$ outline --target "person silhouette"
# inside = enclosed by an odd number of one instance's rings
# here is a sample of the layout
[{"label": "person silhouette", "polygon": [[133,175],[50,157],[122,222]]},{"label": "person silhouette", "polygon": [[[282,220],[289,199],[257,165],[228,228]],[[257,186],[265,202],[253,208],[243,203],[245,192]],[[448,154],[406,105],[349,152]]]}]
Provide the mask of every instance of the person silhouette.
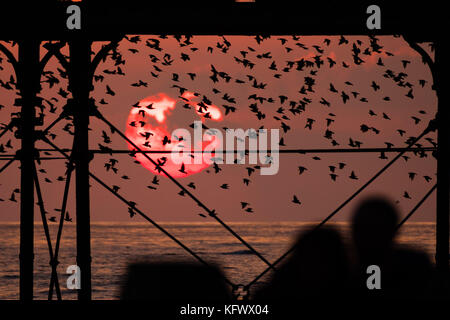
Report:
[{"label": "person silhouette", "polygon": [[[352,219],[352,233],[357,262],[353,283],[358,295],[366,295],[371,297],[388,298],[413,298],[423,297],[426,293],[432,271],[431,263],[425,253],[419,251],[398,246],[395,242],[399,217],[399,213],[389,200],[381,197],[371,197],[364,200],[357,206]],[[371,266],[376,266],[379,270],[379,288],[369,288],[367,281],[372,271],[367,270]]]},{"label": "person silhouette", "polygon": [[328,227],[324,227],[314,230],[309,230],[301,234],[296,242],[294,250],[289,258],[275,273],[269,284],[256,293],[255,298],[262,300],[269,300],[284,301],[295,300],[299,298],[310,299],[321,297],[342,296],[347,290],[347,285],[349,274],[349,266],[347,254],[342,240],[340,235],[335,229]]},{"label": "person silhouette", "polygon": [[399,218],[397,210],[386,200],[382,198],[369,198],[358,205],[352,218],[352,235],[358,259],[361,264],[381,264],[389,254],[393,251],[394,239]]}]

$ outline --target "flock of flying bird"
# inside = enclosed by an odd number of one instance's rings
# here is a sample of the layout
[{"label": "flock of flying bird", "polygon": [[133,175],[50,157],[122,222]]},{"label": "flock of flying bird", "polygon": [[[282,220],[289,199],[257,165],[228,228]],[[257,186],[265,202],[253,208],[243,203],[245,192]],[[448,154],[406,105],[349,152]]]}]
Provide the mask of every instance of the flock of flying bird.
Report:
[{"label": "flock of flying bird", "polygon": [[[286,53],[302,50],[313,54],[310,58],[292,59],[283,62],[276,61],[271,52],[260,52],[259,45],[270,37],[255,36],[256,45],[241,50],[233,58],[233,62],[244,72],[248,73],[244,79],[234,76],[214,65],[210,65],[209,79],[213,84],[212,92],[214,99],[183,86],[199,77],[195,72],[186,72],[186,80],[178,73],[171,73],[171,87],[179,91],[179,98],[186,101],[183,107],[187,109],[195,108],[206,119],[211,118],[207,108],[213,101],[222,100],[225,117],[240,110],[237,99],[230,94],[216,88],[223,84],[247,85],[254,92],[248,96],[248,109],[258,121],[264,121],[270,111],[275,114],[271,117],[278,122],[283,135],[280,139],[280,147],[286,146],[285,135],[291,130],[291,126],[298,127],[298,122],[294,124],[294,118],[303,119],[305,130],[314,130],[317,120],[311,117],[300,117],[313,105],[317,103],[331,109],[333,99],[322,97],[314,101],[310,96],[316,93],[316,78],[320,70],[327,69],[331,72],[338,67],[347,68],[365,63],[366,56],[378,55],[376,65],[383,70],[383,77],[394,82],[397,86],[406,90],[404,96],[408,99],[414,99],[415,84],[409,82],[406,70],[411,61],[402,59],[402,71],[398,72],[386,68],[381,54],[387,57],[394,56],[389,52],[385,51],[379,43],[379,39],[373,36],[368,37],[369,44],[365,46],[362,40],[351,42],[344,36],[331,39],[325,38],[322,43],[306,46],[298,36],[277,37]],[[140,36],[131,36],[125,37],[124,49],[133,55],[144,49],[149,51],[148,55],[152,69],[149,73],[149,78],[157,79],[166,69],[171,67],[177,59],[163,49],[163,40],[170,38],[164,35],[143,40]],[[286,73],[297,72],[303,76],[303,81],[299,85],[298,96],[294,99],[284,95],[276,97],[265,96],[264,91],[271,83],[265,83],[258,80],[252,72],[259,65],[267,65],[267,70],[275,79],[281,79]],[[179,62],[188,63],[191,59],[191,55],[201,53],[207,60],[207,55],[215,52],[228,57],[232,44],[225,36],[220,36],[215,46],[204,48],[196,47],[191,36],[174,36],[182,52],[179,57]],[[368,99],[355,90],[352,82],[346,80],[344,90],[332,83],[327,84],[329,94],[340,100],[343,105],[353,103],[369,103]],[[109,55],[113,67],[105,69],[99,74],[94,75],[94,81],[101,84],[109,75],[125,76],[124,70],[126,61],[118,46]],[[57,93],[58,97],[43,100],[39,116],[43,118],[46,112],[56,113],[58,103],[68,97],[69,93],[61,87]],[[324,55],[329,46],[333,45],[349,47],[351,54],[351,62],[340,61]],[[61,82],[58,77],[66,79],[68,74],[58,67],[56,72],[44,70],[42,82],[52,88]],[[336,120],[336,114],[329,112],[325,120],[326,128],[323,137],[334,146],[342,145],[335,137],[332,127]],[[328,165],[330,181],[336,181],[347,165],[343,162]],[[113,150],[107,146],[113,142],[106,131],[102,130],[99,148],[107,153]],[[118,160],[112,157],[112,152],[111,157],[104,165],[106,171],[118,174]],[[242,179],[244,185],[249,187],[251,175],[261,166],[246,166],[246,174]],[[6,90],[14,90],[16,83],[12,75],[8,81],[0,80],[0,87]],[[192,92],[200,101],[195,107],[181,96],[187,91]],[[107,105],[106,97],[112,97],[117,94],[107,83],[105,95],[97,103],[101,105]],[[362,133],[380,134],[381,130],[363,123],[360,127]],[[368,109],[368,116],[391,120],[390,116],[383,111],[380,115],[372,109]],[[130,86],[148,88],[150,80],[139,79]],[[360,148],[363,142],[350,137],[347,145],[353,148]],[[153,190],[157,190],[160,180],[156,175],[146,188]],[[255,211],[247,201],[240,201],[243,212],[252,213]],[[411,116],[414,125],[419,125],[421,121],[420,115],[426,115],[426,110],[420,110],[418,115]],[[373,80],[369,86],[374,93],[382,92],[380,84]],[[10,140],[0,145],[0,154],[13,147]],[[73,136],[73,125],[69,120],[62,129]],[[414,137],[405,137],[406,130],[398,128],[397,133],[406,138],[405,143],[409,143]],[[291,202],[295,205],[301,205],[300,196],[293,194]],[[142,147],[150,151],[151,131],[146,138],[147,142]],[[215,162],[211,169],[216,175],[223,169]],[[300,164],[297,174],[302,175],[308,169]],[[350,170],[349,179],[359,180],[354,170]],[[15,194],[21,191],[17,188],[11,194],[10,201],[16,202]],[[129,213],[131,217],[135,214],[132,208],[137,204],[130,201]],[[142,111],[142,122],[128,125],[145,125],[145,113]],[[422,88],[426,86],[427,80],[418,80],[418,86]],[[414,180],[418,174],[414,172],[408,172],[409,179]],[[227,191],[231,185],[224,183],[218,187]],[[165,161],[162,157],[157,160],[158,166],[163,167]],[[420,157],[428,156],[425,152],[419,151],[414,154]],[[425,139],[435,147],[436,143],[431,137]],[[186,187],[196,189],[195,183],[191,181]],[[165,137],[163,144],[171,143],[171,137]],[[402,196],[407,199],[412,199],[406,190]],[[113,185],[112,190],[117,193],[121,187]],[[390,96],[383,96],[382,101],[391,101]],[[385,142],[387,149],[395,145],[390,142]],[[186,173],[184,163],[178,171]],[[433,179],[425,174],[424,180],[428,182]],[[385,153],[381,152],[380,159],[387,159]],[[64,176],[58,176],[57,181],[65,181]],[[120,175],[123,180],[131,179],[126,175]],[[410,157],[404,154],[403,158],[406,162]],[[313,160],[322,160],[317,156],[313,156]],[[142,108],[137,102],[133,107]],[[46,176],[46,183],[53,183]],[[421,143],[416,143],[416,147],[423,147]],[[184,197],[185,192],[181,190],[179,194]],[[40,173],[46,173],[45,169],[40,169]],[[55,217],[50,217],[49,221],[55,221]],[[71,220],[67,212],[66,219]],[[137,152],[130,152],[132,157]],[[200,212],[201,217],[207,217]]]}]

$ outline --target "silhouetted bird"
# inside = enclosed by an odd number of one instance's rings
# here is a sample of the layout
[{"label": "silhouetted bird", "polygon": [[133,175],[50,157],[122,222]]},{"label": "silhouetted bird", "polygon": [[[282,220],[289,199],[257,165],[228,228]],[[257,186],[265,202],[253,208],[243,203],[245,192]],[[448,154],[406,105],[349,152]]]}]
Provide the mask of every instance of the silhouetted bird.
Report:
[{"label": "silhouetted bird", "polygon": [[301,203],[296,195],[293,195],[293,199],[292,202],[296,204],[299,204],[300,206]]}]

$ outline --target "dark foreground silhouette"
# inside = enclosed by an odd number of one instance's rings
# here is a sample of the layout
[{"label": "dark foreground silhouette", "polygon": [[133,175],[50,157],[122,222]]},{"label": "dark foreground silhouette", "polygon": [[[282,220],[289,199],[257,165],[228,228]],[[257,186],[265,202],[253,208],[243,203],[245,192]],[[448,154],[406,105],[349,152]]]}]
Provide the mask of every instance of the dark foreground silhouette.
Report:
[{"label": "dark foreground silhouette", "polygon": [[[381,198],[371,198],[361,203],[355,211],[352,222],[352,231],[357,260],[354,276],[355,286],[358,293],[373,296],[391,298],[422,298],[431,293],[432,265],[425,253],[419,251],[395,246],[395,238],[400,215],[392,204]],[[381,275],[381,285],[379,290],[375,289],[369,290],[367,284],[368,275],[367,268],[373,264],[379,267]]]},{"label": "dark foreground silhouette", "polygon": [[[399,215],[393,204],[383,198],[373,197],[361,202],[354,212],[352,220],[352,243],[345,245],[339,232],[327,226],[306,231],[299,236],[295,244],[295,249],[275,271],[269,283],[249,296],[256,301],[286,301],[311,299],[315,300],[326,299],[340,300],[348,298],[369,299],[400,299],[449,298],[448,285],[448,274],[437,277],[431,262],[424,252],[398,246],[395,241],[399,219]],[[224,280],[222,273],[218,268],[184,263],[160,263],[158,264],[135,264],[130,266],[122,292],[122,299],[132,300],[136,299],[182,301],[231,301],[231,288]]]},{"label": "dark foreground silhouette", "polygon": [[231,295],[228,286],[225,282],[221,272],[218,268],[186,263],[179,263],[167,262],[165,263],[137,263],[129,266],[126,278],[121,293],[121,299],[126,300],[181,301],[182,302],[191,301],[221,302],[231,300]]},{"label": "dark foreground silhouette", "polygon": [[269,285],[256,294],[256,299],[273,300],[277,300],[281,301],[299,298],[326,296],[334,296],[348,290],[349,270],[348,259],[340,236],[336,230],[329,228],[320,229],[308,231],[300,236],[296,243],[296,248],[291,255],[283,265],[279,267],[272,280]]}]

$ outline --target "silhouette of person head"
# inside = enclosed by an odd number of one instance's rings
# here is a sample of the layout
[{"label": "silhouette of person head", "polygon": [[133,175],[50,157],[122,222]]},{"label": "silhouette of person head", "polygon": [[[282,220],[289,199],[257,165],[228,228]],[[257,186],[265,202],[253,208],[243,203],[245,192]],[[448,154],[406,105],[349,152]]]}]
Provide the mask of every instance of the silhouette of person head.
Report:
[{"label": "silhouette of person head", "polygon": [[340,294],[345,290],[348,274],[348,263],[346,251],[339,233],[333,229],[328,227],[324,227],[316,230],[310,230],[300,235],[296,242],[295,249],[286,263],[277,270],[270,284],[257,295],[257,298],[275,300],[289,300],[301,297],[303,298],[334,295],[339,292]]},{"label": "silhouette of person head", "polygon": [[399,216],[395,207],[386,199],[379,197],[372,197],[361,202],[356,209],[352,221],[352,227],[353,239],[359,260],[364,263],[371,263],[375,264],[385,258],[386,254],[389,254],[393,247],[393,243]]},{"label": "silhouette of person head", "polygon": [[[419,297],[426,293],[432,269],[429,259],[422,251],[400,247],[394,243],[399,218],[399,214],[395,207],[386,199],[379,197],[372,197],[361,202],[355,211],[352,223],[353,240],[358,258],[357,272],[355,280],[358,289],[373,297],[392,298]],[[371,265],[376,265],[380,268],[381,290],[368,290],[366,281],[368,277],[367,268]]]},{"label": "silhouette of person head", "polygon": [[171,262],[164,262],[160,263],[137,263],[129,265],[126,277],[122,287],[121,299],[126,300],[140,300],[192,302],[215,302],[230,301],[230,289],[226,283],[220,270],[215,267],[209,267],[202,265],[189,263]]}]

